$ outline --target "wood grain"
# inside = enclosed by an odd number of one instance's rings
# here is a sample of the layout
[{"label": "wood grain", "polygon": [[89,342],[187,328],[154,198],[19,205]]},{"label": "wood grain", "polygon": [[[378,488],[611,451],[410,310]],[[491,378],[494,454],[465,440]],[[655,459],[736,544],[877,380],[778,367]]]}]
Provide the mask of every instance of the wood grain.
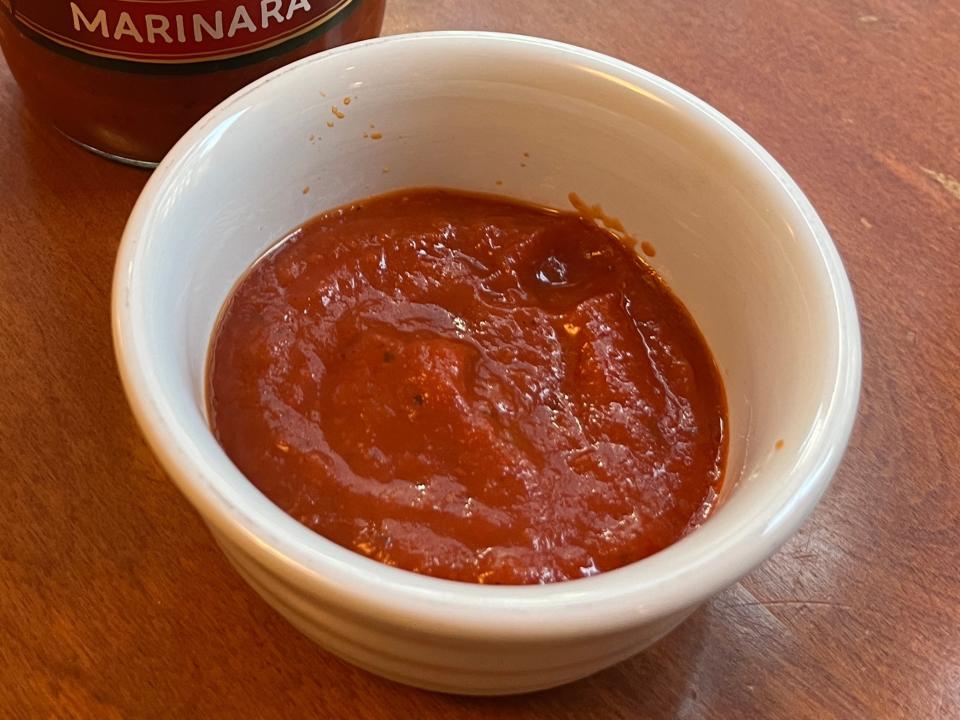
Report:
[{"label": "wood grain", "polygon": [[3,491],[0,550],[0,715],[13,718],[296,717],[397,718],[960,718],[960,169],[960,6],[950,0],[779,0],[631,1],[587,0],[390,0],[386,32],[457,28],[495,29],[558,38],[622,57],[685,86],[733,118],[772,152],[807,192],[841,248],[858,300],[864,333],[865,378],[860,418],[846,459],[830,492],[805,528],[777,555],[737,586],[707,604],[677,631],[641,656],[571,687],[519,698],[480,700],[433,695],[385,682],[336,660],[300,636],[251,592],[228,567],[198,518],[158,468],[135,428],[115,373],[109,330],[109,290],[116,242],[146,174],[97,159],[70,144],[27,112],[5,66],[0,64],[0,388],[0,463]]}]

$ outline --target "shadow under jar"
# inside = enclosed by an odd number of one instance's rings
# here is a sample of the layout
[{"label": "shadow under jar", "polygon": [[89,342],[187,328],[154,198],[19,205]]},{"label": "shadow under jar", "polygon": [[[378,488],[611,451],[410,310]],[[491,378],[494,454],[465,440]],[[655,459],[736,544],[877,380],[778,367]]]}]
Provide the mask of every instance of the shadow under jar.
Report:
[{"label": "shadow under jar", "polygon": [[153,167],[187,129],[218,103],[252,81],[284,65],[329,48],[379,35],[386,0],[148,0],[134,3],[117,0],[0,0],[0,46],[29,106],[74,141],[101,155],[142,166]]}]

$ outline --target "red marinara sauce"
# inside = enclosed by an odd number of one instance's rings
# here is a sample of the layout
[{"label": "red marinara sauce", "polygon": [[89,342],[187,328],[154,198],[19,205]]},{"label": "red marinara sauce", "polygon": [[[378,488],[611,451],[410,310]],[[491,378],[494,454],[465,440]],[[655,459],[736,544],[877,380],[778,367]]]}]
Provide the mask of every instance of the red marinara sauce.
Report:
[{"label": "red marinara sauce", "polygon": [[670,545],[703,521],[716,502],[727,452],[725,391],[711,353],[691,316],[659,277],[613,234],[580,217],[497,198],[444,190],[410,190],[372,198],[319,216],[297,230],[251,268],[228,301],[211,345],[208,396],[211,422],[218,439],[241,471],[267,496],[302,523],[343,546],[393,566],[453,580],[506,584],[543,583],[584,577],[634,562]]},{"label": "red marinara sauce", "polygon": [[183,133],[218,103],[253,80],[308,55],[380,34],[385,0],[0,0],[0,47],[30,107],[71,139],[104,156],[139,165],[155,165]]}]

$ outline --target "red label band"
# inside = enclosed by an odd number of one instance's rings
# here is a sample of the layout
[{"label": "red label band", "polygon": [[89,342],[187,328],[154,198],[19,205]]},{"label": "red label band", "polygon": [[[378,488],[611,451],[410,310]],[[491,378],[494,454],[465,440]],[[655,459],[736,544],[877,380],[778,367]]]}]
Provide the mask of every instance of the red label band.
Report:
[{"label": "red label band", "polygon": [[122,60],[151,63],[189,63],[207,60],[220,60],[265,49],[308,32],[329,21],[349,6],[353,0],[158,0],[0,0],[23,26],[53,42],[86,54]]}]

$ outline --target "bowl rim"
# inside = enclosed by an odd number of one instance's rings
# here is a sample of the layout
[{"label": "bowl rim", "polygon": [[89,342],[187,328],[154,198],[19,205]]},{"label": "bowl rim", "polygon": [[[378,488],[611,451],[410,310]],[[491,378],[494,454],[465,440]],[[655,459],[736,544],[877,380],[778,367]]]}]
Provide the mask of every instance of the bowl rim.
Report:
[{"label": "bowl rim", "polygon": [[[112,324],[116,358],[124,390],[143,435],[163,467],[214,532],[241,550],[279,581],[295,586],[322,604],[346,607],[369,618],[437,634],[463,637],[535,640],[619,631],[694,606],[742,577],[772,554],[797,530],[829,485],[849,440],[858,407],[862,370],[860,330],[854,298],[839,253],[810,202],[785,170],[744,130],[699,98],[648,71],[601,53],[560,42],[522,35],[472,31],[436,31],[382,37],[335,48],[290,64],[246,86],[211,110],[173,147],[146,184],[127,222],[117,256],[112,289]],[[205,138],[211,128],[287,73],[301,73],[331,57],[389,45],[448,42],[484,44],[489,52],[532,52],[537,58],[586,63],[677,106],[700,132],[718,132],[775,194],[795,221],[798,242],[808,243],[819,260],[832,297],[838,355],[832,389],[819,408],[817,436],[782,480],[792,490],[739,522],[735,532],[717,536],[708,523],[670,547],[641,561],[588,578],[537,586],[491,586],[443,580],[384,565],[331,542],[291,519],[285,535],[274,532],[253,509],[229,502],[211,486],[197,482],[198,467],[192,455],[179,447],[175,415],[166,409],[151,378],[152,362],[130,304],[138,289],[132,282],[143,254],[143,229],[156,207],[157,194],[182,170],[186,153]],[[250,482],[238,472],[220,481]]]}]

